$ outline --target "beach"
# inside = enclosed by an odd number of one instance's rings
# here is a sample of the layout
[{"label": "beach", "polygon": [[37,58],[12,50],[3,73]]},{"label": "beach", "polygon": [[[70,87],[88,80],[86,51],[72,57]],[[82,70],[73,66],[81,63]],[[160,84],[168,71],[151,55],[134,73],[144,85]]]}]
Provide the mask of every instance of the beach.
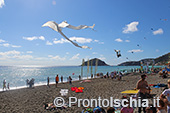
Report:
[{"label": "beach", "polygon": [[[61,89],[68,89],[68,93],[67,96],[63,96],[63,97],[67,103],[68,98],[71,97],[75,97],[78,99],[97,99],[101,96],[101,99],[110,99],[110,97],[113,97],[113,99],[120,99],[124,95],[120,93],[125,90],[135,89],[137,81],[141,78],[139,73],[131,73],[128,75],[123,77],[121,81],[115,80],[117,79],[103,78],[97,78],[91,79],[90,78],[91,82],[86,82],[80,83],[80,81],[76,81],[71,85],[68,84],[70,83],[60,83],[56,89],[55,84],[50,84],[50,88],[45,85],[32,88],[26,88],[8,91],[2,92],[0,92],[0,111],[1,113],[6,112],[12,112],[17,113],[21,112],[26,113],[31,113],[35,112],[37,113],[41,112],[45,113],[48,112],[55,113],[53,112],[60,113],[80,113],[83,109],[83,107],[77,107],[76,105],[65,109],[59,109],[52,111],[45,110],[43,107],[43,103],[53,103],[54,99],[57,97],[62,97],[60,93]],[[147,75],[147,80],[149,85],[150,84],[167,83],[168,78],[164,79],[160,78],[158,74],[149,74],[151,75]],[[83,93],[76,93],[72,91],[71,92],[71,87],[84,87]],[[150,93],[157,95],[154,97],[158,97],[161,93],[163,91],[159,88],[152,88],[152,92]]]}]

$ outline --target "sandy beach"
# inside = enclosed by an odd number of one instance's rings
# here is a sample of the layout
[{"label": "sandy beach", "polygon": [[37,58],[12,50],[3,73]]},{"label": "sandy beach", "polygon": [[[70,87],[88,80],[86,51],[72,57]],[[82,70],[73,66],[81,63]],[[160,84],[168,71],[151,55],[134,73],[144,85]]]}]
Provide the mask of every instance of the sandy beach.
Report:
[{"label": "sandy beach", "polygon": [[[48,112],[55,113],[81,113],[83,107],[72,106],[71,108],[69,107],[65,109],[59,109],[52,111],[48,111],[43,108],[43,103],[53,103],[54,99],[57,97],[61,97],[60,93],[61,89],[68,89],[68,95],[64,97],[63,98],[67,101],[69,97],[76,97],[79,99],[92,99],[92,98],[96,99],[100,96],[103,99],[110,99],[108,98],[112,97],[115,99],[119,99],[123,96],[121,93],[122,91],[130,89],[134,89],[136,86],[137,81],[141,78],[139,73],[132,73],[126,76],[123,76],[123,80],[119,81],[115,79],[105,78],[98,78],[92,79],[90,83],[80,83],[80,81],[77,81],[73,82],[72,86],[71,86],[67,83],[63,84],[62,83],[58,84],[58,85],[57,89],[54,84],[51,84],[49,89],[47,86],[38,86],[31,89],[29,88],[20,89],[3,92],[0,92],[0,112],[3,113],[11,113],[9,112],[18,113],[34,113],[32,112],[41,113],[39,112],[44,113]],[[147,75],[147,78],[148,84],[167,83],[168,78],[164,79],[163,79],[157,74],[153,74],[151,75]],[[71,92],[71,87],[80,87],[84,87],[83,93],[76,93],[72,91]],[[159,96],[162,91],[160,88],[152,88],[152,94],[156,94],[156,97]],[[137,110],[136,108],[135,111]]]}]

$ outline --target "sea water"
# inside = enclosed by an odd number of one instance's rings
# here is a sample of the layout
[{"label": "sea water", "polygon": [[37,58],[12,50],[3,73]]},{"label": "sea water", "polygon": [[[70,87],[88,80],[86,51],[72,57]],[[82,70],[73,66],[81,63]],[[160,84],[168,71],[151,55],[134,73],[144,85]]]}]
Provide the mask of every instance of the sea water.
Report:
[{"label": "sea water", "polygon": [[[67,81],[67,77],[71,76],[73,80],[78,80],[78,76],[81,75],[81,66],[57,66],[51,67],[33,66],[0,66],[0,91],[2,91],[3,84],[3,80],[5,79],[7,85],[9,82],[10,89],[15,89],[22,88],[26,87],[26,80],[29,79],[29,80],[33,78],[35,79],[35,86],[40,85],[46,85],[47,83],[47,77],[51,78],[50,79],[50,83],[55,83],[55,78],[57,74],[58,74],[60,78],[62,74],[64,81]],[[140,66],[98,66],[97,69],[96,73],[101,73],[105,74],[108,72],[118,71],[123,70],[128,70],[136,68],[140,68]],[[91,67],[89,67],[89,72],[87,66],[84,66],[83,69],[83,79],[90,78],[91,72]],[[95,66],[93,66],[92,69],[92,74],[95,74]]]}]

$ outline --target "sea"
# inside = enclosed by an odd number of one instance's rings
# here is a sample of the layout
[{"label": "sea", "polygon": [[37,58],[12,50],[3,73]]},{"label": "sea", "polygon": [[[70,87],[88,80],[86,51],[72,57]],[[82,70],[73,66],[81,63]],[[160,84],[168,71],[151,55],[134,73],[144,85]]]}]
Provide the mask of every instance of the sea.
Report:
[{"label": "sea", "polygon": [[[55,83],[55,78],[58,73],[59,77],[63,76],[65,82],[67,81],[67,77],[70,76],[72,77],[73,81],[74,81],[78,80],[78,76],[81,75],[81,66],[41,66],[0,66],[0,91],[2,91],[3,83],[4,80],[6,80],[6,84],[10,83],[9,84],[10,90],[18,89],[27,87],[26,86],[26,82],[27,78],[29,80],[33,78],[35,79],[35,86],[46,85],[47,83],[47,77],[51,78],[50,79],[50,84]],[[106,74],[107,72],[120,71],[124,70],[125,73],[131,70],[131,69],[140,68],[140,66],[98,66],[96,70],[96,73],[101,73]],[[92,70],[91,71],[91,67],[83,66],[83,79],[91,78],[91,73],[94,74],[95,74],[95,66],[92,66]]]}]

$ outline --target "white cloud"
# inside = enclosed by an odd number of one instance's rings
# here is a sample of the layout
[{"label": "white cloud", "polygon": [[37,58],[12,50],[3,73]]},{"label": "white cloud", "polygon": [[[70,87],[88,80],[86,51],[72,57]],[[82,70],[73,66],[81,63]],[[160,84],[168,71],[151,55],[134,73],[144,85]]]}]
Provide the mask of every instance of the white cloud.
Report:
[{"label": "white cloud", "polygon": [[47,40],[46,45],[53,45],[53,43],[52,43],[48,41]]},{"label": "white cloud", "polygon": [[156,52],[159,52],[159,49],[156,49]]},{"label": "white cloud", "polygon": [[11,45],[11,47],[16,48],[20,48],[22,46]]},{"label": "white cloud", "polygon": [[48,55],[48,57],[52,58],[54,56],[52,55]]},{"label": "white cloud", "polygon": [[11,58],[24,59],[24,60],[27,59],[32,59],[34,57],[30,55],[16,55]]},{"label": "white cloud", "polygon": [[5,42],[5,40],[1,39],[0,38],[0,43]]},{"label": "white cloud", "polygon": [[30,53],[28,54],[34,53],[32,51],[28,51],[25,53]]},{"label": "white cloud", "polygon": [[0,44],[5,47],[9,47],[11,45],[8,43],[4,43],[6,44]]},{"label": "white cloud", "polygon": [[32,37],[23,37],[23,39],[30,41],[37,40],[37,39],[41,40],[45,40],[45,37],[43,36],[38,36],[40,37],[34,36]]},{"label": "white cloud", "polygon": [[99,42],[99,40],[94,40],[94,42]]},{"label": "white cloud", "polygon": [[[78,37],[70,37],[69,39],[76,42],[84,44],[82,43],[88,43],[92,42],[92,39],[88,38]],[[61,44],[70,42],[68,40],[61,38],[61,40],[54,39],[53,43],[56,44],[60,43]]]},{"label": "white cloud", "polygon": [[97,52],[93,52],[92,54],[97,54]]},{"label": "white cloud", "polygon": [[70,41],[67,40],[62,38],[60,39],[62,40],[57,40],[56,38],[53,42],[54,44],[58,44],[58,43],[62,44]]},{"label": "white cloud", "polygon": [[68,39],[71,39],[69,40],[75,41],[79,43],[83,43],[81,44],[85,43],[89,43],[92,42],[92,39],[88,38],[78,37],[72,37]]},{"label": "white cloud", "polygon": [[0,46],[7,47],[20,48],[22,46],[18,46],[7,43],[3,43],[5,44],[0,44]]},{"label": "white cloud", "polygon": [[127,26],[123,28],[123,30],[124,28],[123,33],[131,33],[137,31],[138,31],[137,26],[139,23],[140,22],[131,22],[130,24],[126,25]]},{"label": "white cloud", "polygon": [[3,8],[1,7],[5,5],[5,4],[4,0],[0,0],[0,8]]},{"label": "white cloud", "polygon": [[1,58],[6,59],[12,59],[10,58],[19,59],[23,59],[24,60],[31,59],[34,57],[30,55],[21,55],[22,52],[21,52],[14,50],[12,51],[0,52],[0,54]]},{"label": "white cloud", "polygon": [[160,27],[158,30],[154,31],[153,32],[154,35],[161,34],[163,34],[163,31]]},{"label": "white cloud", "polygon": [[14,51],[1,52],[0,53],[1,56],[14,55],[19,55],[21,53],[18,51],[12,50]]},{"label": "white cloud", "polygon": [[79,53],[75,55],[69,60],[72,60],[79,59],[79,55],[81,55]]},{"label": "white cloud", "polygon": [[116,42],[123,42],[123,40],[119,38],[115,39]]},{"label": "white cloud", "polygon": [[69,52],[66,52],[66,54],[69,54]]},{"label": "white cloud", "polygon": [[53,58],[51,59],[58,60],[65,60],[67,58],[63,57],[63,58],[59,56],[55,56],[50,58]]},{"label": "white cloud", "polygon": [[125,40],[125,42],[130,42],[130,40]]},{"label": "white cloud", "polygon": [[132,52],[136,53],[139,52],[143,52],[144,50],[137,49],[135,50],[134,48],[133,50],[129,50],[128,52]]},{"label": "white cloud", "polygon": [[100,55],[99,59],[101,60],[105,60],[106,58],[102,55]]}]

